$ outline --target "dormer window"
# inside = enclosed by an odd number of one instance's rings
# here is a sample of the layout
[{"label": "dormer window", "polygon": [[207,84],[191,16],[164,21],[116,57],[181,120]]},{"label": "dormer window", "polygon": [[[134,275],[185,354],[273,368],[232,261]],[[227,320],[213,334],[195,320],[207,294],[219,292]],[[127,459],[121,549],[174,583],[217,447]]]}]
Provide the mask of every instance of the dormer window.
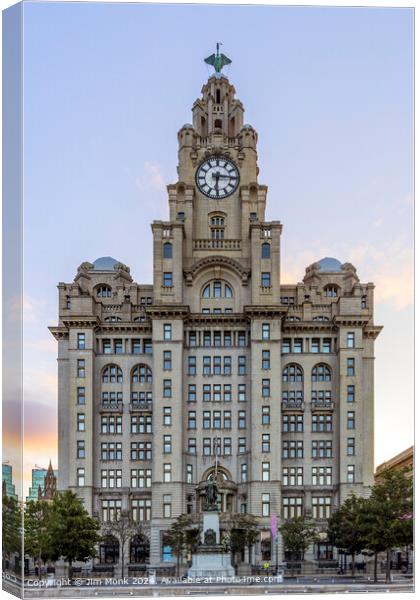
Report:
[{"label": "dormer window", "polygon": [[324,288],[324,297],[338,297],[338,287],[334,285],[329,285]]},{"label": "dormer window", "polygon": [[101,298],[109,297],[107,298],[111,297],[111,287],[106,285],[102,285],[98,287],[96,291],[96,294],[98,298],[103,297]]}]

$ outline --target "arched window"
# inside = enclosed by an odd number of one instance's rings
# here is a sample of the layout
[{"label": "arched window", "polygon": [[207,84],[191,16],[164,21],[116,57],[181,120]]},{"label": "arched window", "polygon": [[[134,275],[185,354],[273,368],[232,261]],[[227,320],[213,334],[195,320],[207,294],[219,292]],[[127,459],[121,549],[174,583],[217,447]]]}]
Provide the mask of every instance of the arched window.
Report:
[{"label": "arched window", "polygon": [[111,297],[111,287],[107,285],[102,285],[96,288],[96,296],[104,298],[105,297]]},{"label": "arched window", "polygon": [[123,376],[122,369],[116,365],[108,365],[103,369],[102,376],[102,383],[123,383]]},{"label": "arched window", "polygon": [[271,247],[269,243],[263,243],[261,246],[261,258],[265,259],[269,259],[271,254]]},{"label": "arched window", "polygon": [[217,474],[215,469],[212,469],[207,475],[206,480],[222,480],[226,481],[229,480],[229,476],[227,472],[219,467],[217,470]]},{"label": "arched window", "polygon": [[137,535],[131,539],[130,544],[130,563],[148,564],[150,559],[150,543],[147,537],[142,535]]},{"label": "arched window", "polygon": [[330,320],[328,316],[320,315],[319,316],[315,316],[313,319],[313,321],[328,321]]},{"label": "arched window", "polygon": [[328,285],[324,287],[324,297],[337,297],[338,295],[338,290],[339,290],[338,286],[334,285]]},{"label": "arched window", "polygon": [[286,318],[286,321],[291,322],[296,322],[301,321],[301,318],[297,316],[290,316]]},{"label": "arched window", "polygon": [[283,382],[288,382],[292,383],[297,382],[303,382],[303,370],[299,365],[295,364],[288,364],[283,370]]},{"label": "arched window", "polygon": [[327,382],[331,381],[331,370],[329,366],[325,364],[319,364],[312,368],[312,382],[320,382],[327,381]]},{"label": "arched window", "polygon": [[99,551],[100,564],[114,564],[118,563],[119,557],[119,543],[117,539],[113,536],[109,536],[104,539],[104,541],[100,544]]},{"label": "arched window", "polygon": [[103,320],[105,320],[105,322],[121,322],[122,319],[119,317],[114,315],[112,316],[107,317]]},{"label": "arched window", "polygon": [[206,284],[202,292],[202,298],[233,298],[233,291],[231,286],[225,282],[220,280],[216,280],[211,283]]},{"label": "arched window", "polygon": [[141,315],[136,317],[132,320],[135,322],[144,322],[146,321],[146,317],[145,315]]},{"label": "arched window", "polygon": [[152,383],[152,370],[146,365],[137,365],[132,371],[131,379],[132,383]]},{"label": "arched window", "polygon": [[168,242],[163,245],[163,258],[166,259],[170,259],[173,257],[172,248],[172,244]]}]

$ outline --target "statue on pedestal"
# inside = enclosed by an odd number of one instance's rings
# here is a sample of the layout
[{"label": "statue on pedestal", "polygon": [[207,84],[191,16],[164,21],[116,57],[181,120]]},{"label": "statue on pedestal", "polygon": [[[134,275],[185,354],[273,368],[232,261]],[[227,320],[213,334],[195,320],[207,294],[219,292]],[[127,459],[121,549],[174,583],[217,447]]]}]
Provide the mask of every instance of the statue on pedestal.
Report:
[{"label": "statue on pedestal", "polygon": [[206,503],[205,510],[212,511],[217,511],[218,509],[217,503],[218,491],[217,485],[215,479],[211,479],[207,482],[205,491],[206,495]]}]

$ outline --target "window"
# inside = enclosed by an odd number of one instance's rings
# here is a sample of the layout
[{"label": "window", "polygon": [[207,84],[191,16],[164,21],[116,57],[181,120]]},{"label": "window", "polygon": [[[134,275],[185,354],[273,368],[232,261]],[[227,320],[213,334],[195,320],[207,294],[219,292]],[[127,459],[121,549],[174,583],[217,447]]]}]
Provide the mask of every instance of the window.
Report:
[{"label": "window", "polygon": [[262,323],[262,340],[270,340],[270,324],[268,323]]},{"label": "window", "polygon": [[269,516],[270,514],[270,495],[269,493],[265,493],[261,495],[262,501],[262,516]]},{"label": "window", "polygon": [[143,350],[145,354],[152,354],[152,340],[150,339],[144,339],[143,344]]},{"label": "window", "polygon": [[105,443],[101,443],[101,460],[105,462],[108,461],[117,461],[122,460],[122,442],[111,442],[107,443],[103,442]]},{"label": "window", "polygon": [[112,469],[106,470],[101,470],[101,488],[122,488],[122,469]]},{"label": "window", "polygon": [[163,466],[163,481],[166,482],[171,482],[172,478],[172,467],[170,463],[164,463]]},{"label": "window", "polygon": [[246,333],[243,331],[239,331],[237,334],[237,345],[240,347],[245,347],[247,342],[246,339]]},{"label": "window", "polygon": [[163,275],[163,286],[166,287],[172,287],[173,285],[173,276],[172,272],[164,272]]},{"label": "window", "polygon": [[262,406],[262,425],[269,425],[270,423],[270,407],[268,406]]},{"label": "window", "polygon": [[283,338],[282,345],[282,353],[290,353],[291,351],[291,339],[289,338]]},{"label": "window", "polygon": [[299,440],[292,440],[290,441],[283,441],[282,452],[282,457],[285,459],[290,459],[303,458],[303,441]]},{"label": "window", "polygon": [[321,486],[328,485],[326,486],[332,485],[332,467],[312,467],[312,486]]},{"label": "window", "polygon": [[231,429],[232,425],[232,422],[231,411],[229,410],[225,411],[223,411],[223,428],[226,429]]},{"label": "window", "polygon": [[324,364],[320,364],[315,366],[312,370],[312,382],[320,382],[327,381],[327,382],[331,381],[331,371],[330,367]]},{"label": "window", "polygon": [[229,437],[223,439],[223,454],[226,456],[230,456],[232,453],[232,439]]},{"label": "window", "polygon": [[347,376],[354,376],[355,374],[355,359],[353,358],[347,358]]},{"label": "window", "polygon": [[242,463],[241,466],[241,482],[243,483],[247,482],[247,465],[246,463]]},{"label": "window", "polygon": [[166,518],[171,518],[172,514],[172,496],[170,495],[163,495],[163,517]]},{"label": "window", "polygon": [[151,499],[133,499],[131,502],[131,514],[133,521],[139,522],[140,521],[149,521],[151,517]]},{"label": "window", "polygon": [[262,379],[261,390],[262,397],[270,397],[270,379]]},{"label": "window", "polygon": [[188,369],[187,374],[190,376],[195,376],[196,374],[196,357],[194,356],[188,356]]},{"label": "window", "polygon": [[232,373],[232,363],[231,356],[224,356],[223,359],[223,374],[226,375],[231,375]]},{"label": "window", "polygon": [[246,375],[246,356],[238,356],[238,375]]},{"label": "window", "polygon": [[282,486],[303,486],[303,467],[284,467],[283,469]]},{"label": "window", "polygon": [[311,341],[311,352],[314,353],[319,353],[320,351],[320,339],[318,338],[312,338]]},{"label": "window", "polygon": [[333,454],[332,453],[332,440],[312,440],[312,458],[317,459],[328,458],[332,458]]},{"label": "window", "polygon": [[264,259],[269,259],[270,257],[270,252],[271,248],[269,243],[263,243],[261,246],[261,258]]},{"label": "window", "polygon": [[131,469],[131,487],[136,488],[150,488],[152,484],[152,469]]},{"label": "window", "polygon": [[324,287],[324,297],[337,297],[338,295],[338,290],[337,286],[331,285]]},{"label": "window", "polygon": [[241,410],[239,411],[238,412],[238,429],[245,429],[246,427],[246,412],[245,410]]},{"label": "window", "polygon": [[124,347],[123,340],[121,339],[115,339],[114,342],[114,350],[116,354],[120,354],[124,353]]},{"label": "window", "polygon": [[197,334],[194,330],[193,332],[189,332],[189,345],[192,347],[196,347],[197,345]]},{"label": "window", "polygon": [[216,375],[221,375],[222,370],[221,361],[221,356],[214,356],[213,359],[213,374]]},{"label": "window", "polygon": [[132,442],[131,445],[131,457],[130,455],[131,460],[137,460],[141,461],[146,460],[152,460],[152,442]]},{"label": "window", "polygon": [[241,402],[246,401],[246,384],[238,384],[238,401]]},{"label": "window", "polygon": [[291,519],[297,517],[301,517],[303,513],[303,497],[283,497],[282,501],[283,509],[283,518],[287,520],[287,519]]},{"label": "window", "polygon": [[356,402],[355,401],[355,387],[354,385],[351,385],[347,386],[347,402],[352,403]]},{"label": "window", "polygon": [[172,452],[172,436],[170,435],[164,435],[163,438],[163,453],[168,454]]},{"label": "window", "polygon": [[106,434],[122,434],[122,415],[103,415],[101,418],[101,433]]},{"label": "window", "polygon": [[214,411],[213,414],[213,428],[216,429],[221,429],[221,411]]},{"label": "window", "polygon": [[312,432],[332,432],[332,415],[316,414],[312,414]]},{"label": "window", "polygon": [[196,429],[196,412],[194,411],[188,411],[188,429]]},{"label": "window", "polygon": [[293,352],[296,353],[302,353],[303,349],[303,340],[299,338],[295,338],[293,342]]},{"label": "window", "polygon": [[168,242],[165,242],[163,246],[163,258],[166,259],[172,259],[172,244]]},{"label": "window", "polygon": [[80,405],[85,405],[86,401],[85,394],[85,387],[78,387],[77,390],[77,404]]},{"label": "window", "polygon": [[270,351],[268,350],[262,350],[262,363],[261,368],[264,370],[269,370],[270,368]]},{"label": "window", "polygon": [[77,443],[77,452],[76,456],[78,459],[82,459],[86,457],[85,450],[85,441],[83,440],[78,440]]},{"label": "window", "polygon": [[85,468],[77,468],[77,484],[80,488],[81,487],[85,486]]},{"label": "window", "polygon": [[325,353],[330,353],[332,345],[331,344],[331,338],[324,338],[322,341],[322,352]]},{"label": "window", "polygon": [[238,452],[239,454],[247,452],[246,451],[246,439],[245,437],[242,437],[238,438]]},{"label": "window", "polygon": [[230,285],[224,282],[220,281],[214,281],[212,284],[210,283],[203,288],[202,295],[203,298],[211,298],[209,297],[218,298],[233,298],[233,293],[232,289]]},{"label": "window", "polygon": [[107,297],[111,297],[111,288],[108,286],[104,285],[97,288],[97,292],[96,293],[97,297],[101,297],[103,298]]},{"label": "window", "polygon": [[191,464],[187,464],[186,467],[186,480],[188,484],[192,484],[193,482],[193,465]]},{"label": "window", "polygon": [[355,465],[348,465],[347,468],[347,483],[354,483],[355,481]]},{"label": "window", "polygon": [[312,517],[315,519],[329,519],[331,515],[331,497],[312,497]]},{"label": "window", "polygon": [[262,434],[262,444],[261,451],[264,453],[269,453],[270,451],[270,434]]},{"label": "window", "polygon": [[263,462],[262,465],[262,480],[265,481],[270,481],[270,463],[268,462]]},{"label": "window", "polygon": [[163,425],[168,426],[172,425],[172,408],[170,407],[163,407]]},{"label": "window", "polygon": [[347,335],[347,348],[354,348],[355,346],[355,333],[353,332],[348,332]]},{"label": "window", "polygon": [[355,412],[353,411],[348,411],[347,414],[347,429],[355,429]]},{"label": "window", "polygon": [[282,378],[283,382],[292,382],[290,383],[299,382],[303,382],[303,371],[301,367],[297,365],[291,364],[283,369],[283,374]]},{"label": "window", "polygon": [[121,368],[114,365],[110,365],[105,367],[102,373],[102,383],[122,383],[123,379],[123,376]]},{"label": "window", "polygon": [[164,379],[163,382],[163,397],[168,398],[172,397],[172,380],[170,379]]},{"label": "window", "polygon": [[285,433],[303,432],[303,415],[299,414],[297,415],[291,414],[293,415],[283,415],[283,419],[282,424],[283,425],[282,430]]},{"label": "window", "polygon": [[204,384],[203,387],[203,401],[208,402],[206,401],[211,401],[211,386],[207,384]]},{"label": "window", "polygon": [[222,398],[221,395],[221,385],[219,384],[214,384],[213,387],[213,401],[215,401],[220,402]]},{"label": "window", "polygon": [[85,421],[85,414],[81,413],[78,413],[77,416],[77,431],[84,431],[86,430]]},{"label": "window", "polygon": [[[211,239],[224,239],[224,233],[225,221],[224,217],[220,216],[216,216],[211,218],[210,222],[211,232]],[[220,90],[217,90],[217,94],[219,98],[218,104],[220,102]]]},{"label": "window", "polygon": [[168,370],[172,370],[172,362],[171,351],[164,351],[163,354],[163,369],[167,371]]},{"label": "window", "polygon": [[350,456],[354,456],[355,454],[355,438],[347,438],[347,455]]},{"label": "window", "polygon": [[365,295],[364,294],[361,298],[361,307],[362,309],[366,309],[367,307],[367,296]]},{"label": "window", "polygon": [[224,342],[223,342],[225,347],[231,347],[232,345],[232,335],[230,331],[225,331],[224,334]]},{"label": "window", "polygon": [[196,402],[196,385],[194,384],[189,384],[188,389],[188,401],[191,402]]},{"label": "window", "polygon": [[166,341],[168,341],[172,340],[172,325],[170,324],[164,324],[163,327],[163,339]]},{"label": "window", "polygon": [[140,354],[141,352],[141,340],[139,339],[133,339],[131,345],[131,349],[133,354]]},{"label": "window", "polygon": [[223,398],[225,402],[231,402],[232,399],[231,384],[224,384],[224,390],[223,392],[224,396]]},{"label": "window", "polygon": [[261,275],[261,285],[263,288],[267,288],[271,287],[271,276],[270,272],[262,272]]},{"label": "window", "polygon": [[112,354],[112,349],[111,340],[109,339],[102,339],[102,352],[105,354]]},{"label": "window", "polygon": [[77,377],[80,378],[85,378],[85,360],[83,359],[78,359],[77,362]]},{"label": "window", "polygon": [[211,454],[211,438],[203,438],[203,455],[206,456],[210,456]]},{"label": "window", "polygon": [[196,446],[196,438],[189,438],[188,440],[188,444],[187,449],[188,447],[188,453],[192,454],[196,454],[197,451]]},{"label": "window", "polygon": [[80,350],[85,349],[85,333],[78,333],[77,336],[77,348]]},{"label": "window", "polygon": [[[131,379],[132,383],[148,383],[148,384],[152,383],[152,371],[148,366],[144,365],[137,365],[132,371]],[[114,379],[110,381],[115,381],[115,376]]]},{"label": "window", "polygon": [[211,375],[211,357],[209,356],[203,356],[203,375]]}]

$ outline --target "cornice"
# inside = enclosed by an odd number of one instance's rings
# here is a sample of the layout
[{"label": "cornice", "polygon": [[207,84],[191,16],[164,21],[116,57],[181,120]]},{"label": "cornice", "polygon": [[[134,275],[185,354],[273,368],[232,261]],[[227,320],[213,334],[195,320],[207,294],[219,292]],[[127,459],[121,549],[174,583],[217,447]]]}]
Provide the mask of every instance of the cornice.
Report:
[{"label": "cornice", "polygon": [[248,323],[249,319],[247,317],[244,313],[216,314],[190,313],[188,317],[185,322],[185,325],[188,326],[200,324],[205,324],[214,325],[218,324],[222,325],[233,324],[239,324]]},{"label": "cornice", "polygon": [[145,308],[146,315],[153,319],[153,318],[166,317],[179,317],[186,318],[190,314],[190,310],[189,306],[185,305],[150,305]]},{"label": "cornice", "polygon": [[359,326],[364,327],[369,322],[370,318],[369,316],[364,316],[360,315],[335,315],[332,319],[333,323],[339,326]]},{"label": "cornice", "polygon": [[64,339],[68,339],[69,335],[68,328],[63,326],[49,326],[48,328],[51,333],[57,341]]},{"label": "cornice", "polygon": [[244,314],[254,317],[255,316],[267,316],[272,317],[276,315],[280,317],[284,316],[287,312],[289,307],[284,305],[280,305],[262,305],[261,306],[253,305],[244,306]]},{"label": "cornice", "polygon": [[365,338],[369,338],[375,340],[383,329],[383,326],[382,326],[369,325],[365,327],[363,331],[363,335]]}]

